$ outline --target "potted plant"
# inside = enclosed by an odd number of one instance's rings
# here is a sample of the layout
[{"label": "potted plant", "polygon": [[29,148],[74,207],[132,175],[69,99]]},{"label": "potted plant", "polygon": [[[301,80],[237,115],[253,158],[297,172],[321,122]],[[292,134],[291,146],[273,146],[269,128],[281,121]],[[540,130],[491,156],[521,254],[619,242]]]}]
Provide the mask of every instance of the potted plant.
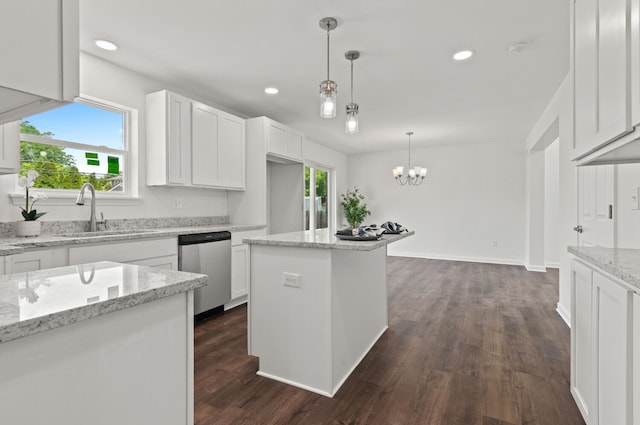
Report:
[{"label": "potted plant", "polygon": [[37,171],[31,169],[26,176],[19,177],[18,182],[18,186],[25,189],[25,206],[21,208],[24,221],[20,221],[16,223],[16,236],[39,236],[41,229],[41,223],[36,220],[46,214],[46,212],[42,212],[38,213],[34,207],[37,200],[46,198],[45,194],[41,192],[34,192],[30,193],[30,188],[32,188],[35,180],[39,175]]},{"label": "potted plant", "polygon": [[353,190],[341,195],[342,199],[341,203],[345,218],[351,228],[354,235],[358,235],[358,228],[364,221],[367,215],[371,214],[364,202],[365,197],[360,193],[355,185]]}]

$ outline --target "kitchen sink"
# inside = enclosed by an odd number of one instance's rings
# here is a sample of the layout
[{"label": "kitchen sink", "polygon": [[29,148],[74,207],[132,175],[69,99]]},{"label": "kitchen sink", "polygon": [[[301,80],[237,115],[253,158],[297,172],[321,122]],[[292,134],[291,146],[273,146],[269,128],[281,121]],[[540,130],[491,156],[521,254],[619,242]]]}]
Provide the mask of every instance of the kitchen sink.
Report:
[{"label": "kitchen sink", "polygon": [[118,235],[135,234],[152,233],[156,231],[152,229],[125,229],[123,230],[112,230],[88,232],[82,232],[64,233],[57,236],[70,237],[76,237],[74,238],[83,237],[94,237],[103,236]]}]

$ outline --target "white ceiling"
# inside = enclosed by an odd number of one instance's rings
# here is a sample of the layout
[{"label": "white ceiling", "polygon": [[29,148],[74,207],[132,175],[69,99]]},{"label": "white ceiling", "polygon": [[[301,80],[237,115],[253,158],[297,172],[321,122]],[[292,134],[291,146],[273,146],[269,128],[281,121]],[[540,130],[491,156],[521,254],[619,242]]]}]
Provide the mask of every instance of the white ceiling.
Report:
[{"label": "white ceiling", "polygon": [[[299,0],[93,0],[81,2],[81,50],[174,85],[247,117],[265,115],[304,132],[307,138],[347,153],[382,151],[406,146],[405,131],[414,131],[413,145],[507,142],[522,143],[569,69],[569,1],[556,0]],[[319,83],[326,78],[326,33],[318,27],[320,18],[334,16],[339,25],[331,34],[331,78],[338,83],[339,116],[331,120],[319,118]],[[344,133],[344,108],[349,99],[349,61],[344,58],[346,50],[360,50],[361,58],[354,62],[354,101],[360,104],[360,133],[352,136]],[[103,52],[92,44],[97,37],[112,40],[121,47],[117,52]],[[453,52],[462,49],[473,49],[477,55],[465,62],[452,61]],[[521,54],[508,53],[507,46],[520,41],[532,43]],[[265,86],[277,86],[281,91],[276,97],[264,94]]]}]

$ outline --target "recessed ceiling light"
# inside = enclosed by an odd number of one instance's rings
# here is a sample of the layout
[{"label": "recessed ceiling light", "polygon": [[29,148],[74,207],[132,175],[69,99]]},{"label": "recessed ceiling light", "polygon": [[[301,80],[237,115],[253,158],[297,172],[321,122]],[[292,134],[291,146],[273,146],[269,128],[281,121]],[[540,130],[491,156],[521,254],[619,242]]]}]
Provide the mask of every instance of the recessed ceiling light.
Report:
[{"label": "recessed ceiling light", "polygon": [[99,48],[110,51],[114,51],[118,49],[118,45],[110,41],[106,40],[98,39],[99,40],[95,40],[95,43]]},{"label": "recessed ceiling light", "polygon": [[280,91],[277,88],[273,87],[268,87],[264,89],[265,93],[270,94],[276,94]]},{"label": "recessed ceiling light", "polygon": [[456,52],[453,56],[453,59],[459,61],[465,60],[470,58],[475,53],[471,50],[464,50]]}]

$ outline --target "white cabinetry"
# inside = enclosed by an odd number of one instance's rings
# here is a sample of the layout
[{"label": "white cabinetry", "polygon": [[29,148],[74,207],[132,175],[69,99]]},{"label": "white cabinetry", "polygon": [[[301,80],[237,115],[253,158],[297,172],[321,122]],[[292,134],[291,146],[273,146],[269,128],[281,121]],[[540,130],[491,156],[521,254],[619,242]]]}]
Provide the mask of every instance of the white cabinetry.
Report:
[{"label": "white cabinetry", "polygon": [[0,126],[0,174],[11,174],[18,173],[20,165],[19,160],[20,130],[19,120],[17,121],[1,125]]},{"label": "white cabinetry", "polygon": [[225,305],[225,310],[246,303],[247,299],[248,291],[250,280],[250,252],[249,245],[242,243],[243,239],[255,236],[263,236],[266,232],[264,228],[259,230],[239,232],[232,232],[232,262],[231,285],[231,301]]},{"label": "white cabinetry", "polygon": [[198,102],[192,102],[192,140],[191,147],[192,182],[193,186],[206,186],[230,189],[245,189],[245,123],[242,119]]},{"label": "white cabinetry", "polygon": [[79,94],[79,13],[78,0],[21,0],[3,2],[0,18],[0,55],[2,61],[0,68],[0,124],[16,120],[57,106],[60,102],[73,101]]},{"label": "white cabinetry", "polygon": [[69,248],[69,265],[73,265],[101,261],[109,261],[155,267],[166,269],[177,270],[177,238],[172,237],[170,238],[141,240],[130,242],[119,242],[81,246],[76,246]]},{"label": "white cabinetry", "polygon": [[67,249],[63,248],[49,249],[30,251],[5,257],[6,274],[20,273],[64,266],[67,265]]},{"label": "white cabinetry", "polygon": [[610,424],[631,425],[633,417],[632,393],[633,363],[633,327],[632,323],[634,291],[622,282],[608,277],[602,272],[594,269],[575,259],[572,263],[572,344],[571,391],[588,425],[606,425]]},{"label": "white cabinetry", "polygon": [[265,127],[268,129],[266,138],[267,146],[267,153],[294,160],[302,161],[302,148],[304,135],[284,125],[262,116],[261,119],[265,121]]},{"label": "white cabinetry", "polygon": [[241,190],[245,189],[245,120],[177,94],[164,90],[147,95],[147,185],[170,186],[185,186],[222,189]]},{"label": "white cabinetry", "polygon": [[632,404],[634,409],[633,414],[633,425],[640,425],[640,295],[636,293],[633,297],[633,378],[633,400]]}]

